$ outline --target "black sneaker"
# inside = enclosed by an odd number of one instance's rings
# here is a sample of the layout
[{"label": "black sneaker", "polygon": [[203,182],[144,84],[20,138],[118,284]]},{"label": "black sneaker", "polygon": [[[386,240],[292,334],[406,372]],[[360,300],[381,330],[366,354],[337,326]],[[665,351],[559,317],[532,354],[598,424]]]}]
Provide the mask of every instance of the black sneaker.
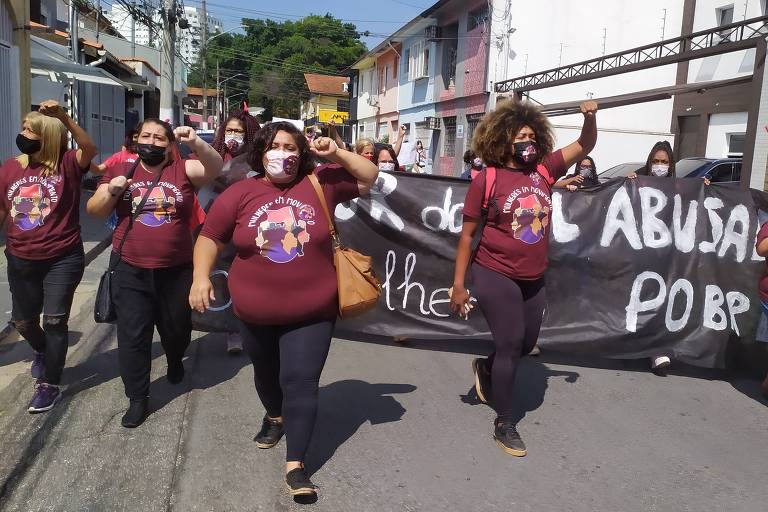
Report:
[{"label": "black sneaker", "polygon": [[293,496],[316,496],[318,488],[310,480],[306,473],[304,468],[296,468],[286,474],[286,482],[289,492]]},{"label": "black sneaker", "polygon": [[121,421],[122,426],[126,428],[135,428],[141,425],[145,420],[148,414],[148,398],[142,399],[130,399],[129,406]]},{"label": "black sneaker", "polygon": [[185,375],[185,371],[182,360],[168,360],[167,379],[172,384],[177,384],[183,381]]},{"label": "black sneaker", "polygon": [[482,403],[489,404],[491,393],[491,376],[486,366],[486,360],[482,358],[477,358],[472,361],[472,368],[475,379],[475,388],[477,396]]},{"label": "black sneaker", "polygon": [[501,448],[507,453],[514,456],[521,457],[527,455],[526,447],[519,434],[516,429],[516,425],[510,422],[501,422],[497,420],[495,423],[494,438]]},{"label": "black sneaker", "polygon": [[278,444],[284,433],[283,425],[281,421],[274,420],[265,415],[261,429],[254,439],[258,448],[263,449],[268,449],[273,447]]}]

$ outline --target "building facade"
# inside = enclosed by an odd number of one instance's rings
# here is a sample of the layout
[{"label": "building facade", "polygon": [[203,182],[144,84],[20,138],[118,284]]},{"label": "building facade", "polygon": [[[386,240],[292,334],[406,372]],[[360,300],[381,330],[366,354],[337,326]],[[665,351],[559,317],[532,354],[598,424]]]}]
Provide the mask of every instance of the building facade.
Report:
[{"label": "building facade", "polygon": [[351,141],[351,130],[348,123],[350,98],[349,93],[349,85],[350,81],[349,77],[304,73],[305,80],[304,89],[301,94],[300,118],[304,123],[305,129],[312,132],[327,130],[327,126],[331,123],[335,124],[338,131],[344,140]]}]

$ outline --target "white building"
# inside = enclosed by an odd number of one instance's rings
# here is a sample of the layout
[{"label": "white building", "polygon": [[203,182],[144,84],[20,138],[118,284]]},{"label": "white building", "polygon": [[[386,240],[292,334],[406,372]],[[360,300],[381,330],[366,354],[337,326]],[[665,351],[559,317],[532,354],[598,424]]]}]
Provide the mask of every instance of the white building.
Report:
[{"label": "white building", "polygon": [[[150,28],[137,20],[135,21],[129,10],[120,4],[114,3],[111,10],[105,13],[105,17],[109,19],[115,29],[124,37],[130,41],[132,36],[132,29],[135,36],[135,43],[144,46],[151,46],[152,36]],[[154,20],[159,23],[161,18],[157,14]]]},{"label": "white building", "polygon": [[[488,78],[492,85],[497,82],[586,60],[675,37],[681,34],[684,0],[591,0],[587,2],[563,2],[559,0],[539,0],[533,8],[525,9],[525,16],[515,16],[515,0],[494,0],[493,5]],[[598,113],[599,138],[592,155],[600,171],[621,163],[645,161],[649,150],[657,140],[673,140],[671,125],[673,100],[664,100],[609,109]],[[671,64],[666,66],[531,91],[530,98],[544,105],[606,97],[675,85],[677,65]],[[558,147],[568,144],[578,138],[583,117],[579,114],[551,117],[556,133]]]},{"label": "white building", "polygon": [[[184,6],[184,17],[189,22],[189,28],[183,29],[177,28],[177,52],[185,63],[192,65],[196,64],[199,56],[200,40],[202,36],[201,23],[202,18],[200,10],[195,7]],[[121,35],[130,41],[132,36],[132,28],[135,35],[135,43],[144,46],[159,46],[158,37],[152,33],[149,27],[136,20],[134,26],[134,21],[128,9],[115,3],[110,11],[105,15]],[[208,14],[208,30],[209,36],[224,29],[222,22]],[[156,13],[153,18],[158,25],[163,24],[160,15]]]},{"label": "white building", "polygon": [[[191,64],[197,64],[199,55],[200,46],[200,42],[202,35],[202,13],[199,8],[193,7],[185,6],[184,11],[184,16],[187,20],[190,28],[179,31],[178,46],[179,53],[185,61]],[[218,32],[223,31],[223,23],[219,20],[207,13],[208,26],[207,24],[208,37]]]}]

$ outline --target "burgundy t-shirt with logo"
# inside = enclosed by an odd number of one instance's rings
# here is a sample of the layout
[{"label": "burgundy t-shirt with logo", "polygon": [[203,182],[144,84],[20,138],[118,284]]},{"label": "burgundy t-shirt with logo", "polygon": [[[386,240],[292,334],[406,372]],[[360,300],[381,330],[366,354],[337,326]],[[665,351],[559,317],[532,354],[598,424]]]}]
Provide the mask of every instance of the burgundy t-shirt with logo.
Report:
[{"label": "burgundy t-shirt with logo", "polygon": [[[228,282],[235,314],[245,322],[258,325],[281,325],[305,321],[334,319],[338,313],[337,283],[331,239],[326,218],[316,192],[308,177],[289,187],[278,187],[262,177],[255,177],[234,183],[215,200],[200,235],[222,243],[233,241],[237,255],[230,268]],[[357,180],[345,170],[335,165],[327,165],[315,171],[323,190],[332,215],[337,204],[356,198],[359,194]]]},{"label": "burgundy t-shirt with logo", "polygon": [[[186,173],[184,159],[177,159],[165,168],[158,184],[151,190],[150,195],[128,234],[122,253],[122,259],[131,265],[148,269],[170,267],[188,263],[192,260],[193,244],[192,227],[195,216],[195,190]],[[117,251],[133,213],[156,176],[139,164],[136,169],[130,186],[118,201],[116,207],[118,223],[113,236],[113,249]],[[101,183],[108,183],[114,177],[127,174],[132,164],[121,164],[107,169]]]},{"label": "burgundy t-shirt with logo", "polygon": [[[768,260],[767,258],[765,268],[759,282],[759,294],[762,302],[768,304]],[[761,228],[757,235],[756,242],[756,246],[759,246],[768,236],[768,221],[761,226]]]},{"label": "burgundy t-shirt with logo", "polygon": [[14,159],[7,160],[0,169],[0,190],[2,194],[3,208],[7,213],[7,249],[13,256],[31,260],[43,260],[57,257],[67,253],[82,243],[79,218],[81,190],[81,179],[88,169],[81,169],[77,161],[77,150],[67,150],[62,156],[57,175],[43,178],[41,164],[32,163],[25,169]]},{"label": "burgundy t-shirt with logo", "polygon": [[[558,150],[547,156],[534,172],[500,168],[496,169],[496,183],[494,196],[498,210],[489,205],[489,215],[475,259],[478,264],[514,279],[531,280],[541,278],[547,267],[548,243],[552,204],[551,199],[551,185],[566,173],[566,168],[562,152]],[[473,220],[479,220],[485,192],[485,179],[488,175],[484,172],[482,176],[473,180],[466,195],[463,212],[464,216]]]}]

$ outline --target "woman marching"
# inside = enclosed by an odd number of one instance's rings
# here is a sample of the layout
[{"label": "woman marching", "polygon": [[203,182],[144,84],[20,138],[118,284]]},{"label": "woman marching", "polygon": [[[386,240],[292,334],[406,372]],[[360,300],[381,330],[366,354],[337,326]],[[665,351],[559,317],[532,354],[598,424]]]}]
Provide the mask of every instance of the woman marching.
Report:
[{"label": "woman marching", "polygon": [[[256,134],[260,128],[258,120],[245,110],[238,110],[231,113],[225,122],[219,128],[213,142],[213,147],[221,156],[225,164],[249,149],[255,138]],[[229,332],[227,336],[227,352],[231,354],[239,354],[242,350],[242,342],[239,332]],[[222,174],[212,185],[213,191],[218,194],[226,188],[226,174]],[[229,247],[225,252],[231,255],[233,248]],[[226,260],[231,260],[225,256]]]},{"label": "woman marching", "polygon": [[[16,142],[21,155],[4,163],[0,171],[0,225],[8,218],[6,250],[8,279],[12,300],[12,320],[20,335],[29,342],[34,351],[32,374],[38,381],[28,409],[31,414],[51,410],[61,397],[60,384],[68,347],[68,320],[75,291],[82,278],[84,270],[84,255],[79,218],[82,179],[97,151],[95,144],[82,128],[77,125],[55,101],[49,100],[40,104],[39,111],[27,114]],[[67,150],[67,132],[71,134],[79,149]],[[43,314],[42,329],[39,321]]]},{"label": "woman marching", "polygon": [[[327,357],[338,309],[337,284],[331,237],[316,187],[321,188],[331,213],[339,203],[367,194],[378,175],[377,167],[364,157],[338,148],[330,138],[322,137],[309,143],[302,133],[290,123],[278,122],[266,126],[259,131],[250,154],[250,165],[258,175],[232,185],[215,201],[195,246],[194,281],[189,297],[189,305],[202,313],[214,298],[210,275],[219,252],[231,239],[237,251],[228,279],[235,314],[241,321],[244,344],[253,364],[256,390],[266,411],[262,427],[254,439],[258,448],[274,447],[285,432],[287,443],[286,481],[291,495],[314,495],[317,491],[304,470],[304,460],[314,427],[318,402],[318,382]],[[314,171],[313,155],[333,162]]]},{"label": "woman marching", "polygon": [[[121,422],[124,427],[133,428],[142,424],[148,413],[152,339],[156,326],[168,361],[167,377],[170,383],[181,383],[185,373],[182,359],[191,339],[191,317],[186,298],[192,281],[192,231],[196,226],[195,188],[209,183],[219,175],[223,163],[219,154],[189,127],[173,128],[159,119],[146,119],[138,127],[137,149],[140,161],[131,177],[127,176],[130,166],[113,167],[108,170],[96,192],[87,204],[88,214],[105,219],[113,210],[117,212],[118,224],[114,234],[110,268],[113,272],[111,293],[117,316],[117,329],[119,366],[129,406]],[[177,152],[176,141],[188,144],[195,152],[200,160],[182,160]]]},{"label": "woman marching", "polygon": [[[482,177],[472,181],[465,200],[464,221],[457,252],[451,303],[452,311],[464,315],[471,309],[469,293],[465,286],[467,269],[471,263],[472,290],[492,332],[495,350],[488,359],[475,359],[472,365],[478,397],[493,406],[498,416],[494,422],[494,438],[505,452],[519,457],[528,453],[514,422],[513,388],[519,360],[530,352],[536,344],[545,306],[544,277],[547,261],[552,185],[565,174],[567,168],[585,157],[594,147],[597,135],[595,115],[598,105],[591,100],[580,105],[584,120],[580,138],[572,144],[553,152],[554,139],[551,126],[543,113],[530,103],[509,100],[501,103],[479,123],[473,139],[472,149],[488,166]],[[472,242],[478,228],[482,230],[476,252],[472,253]],[[483,203],[489,205],[484,229],[478,227],[483,219]],[[484,198],[488,179],[489,198]]]}]

